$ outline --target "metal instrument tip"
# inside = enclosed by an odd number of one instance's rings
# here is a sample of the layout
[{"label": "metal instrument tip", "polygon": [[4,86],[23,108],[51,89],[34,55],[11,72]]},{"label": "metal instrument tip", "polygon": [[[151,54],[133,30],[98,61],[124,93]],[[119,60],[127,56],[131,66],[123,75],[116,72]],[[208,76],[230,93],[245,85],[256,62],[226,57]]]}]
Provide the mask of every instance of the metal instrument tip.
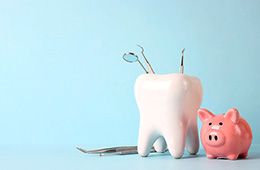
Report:
[{"label": "metal instrument tip", "polygon": [[180,73],[182,73],[183,75],[184,71],[184,60],[183,62],[184,58],[184,54],[185,48],[183,48],[182,53],[181,60],[180,69]]}]

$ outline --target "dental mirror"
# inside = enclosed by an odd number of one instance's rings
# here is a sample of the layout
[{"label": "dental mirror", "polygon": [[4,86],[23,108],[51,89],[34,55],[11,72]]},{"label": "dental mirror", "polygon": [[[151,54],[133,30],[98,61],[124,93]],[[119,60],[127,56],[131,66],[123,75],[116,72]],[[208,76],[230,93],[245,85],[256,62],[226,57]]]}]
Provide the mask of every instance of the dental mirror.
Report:
[{"label": "dental mirror", "polygon": [[130,53],[126,53],[123,55],[123,59],[127,62],[131,63],[138,62],[145,71],[147,74],[148,72],[138,58],[138,56],[132,52],[128,52]]},{"label": "dental mirror", "polygon": [[123,59],[128,62],[131,63],[138,61],[138,56],[131,52],[127,53],[126,52],[123,56]]}]

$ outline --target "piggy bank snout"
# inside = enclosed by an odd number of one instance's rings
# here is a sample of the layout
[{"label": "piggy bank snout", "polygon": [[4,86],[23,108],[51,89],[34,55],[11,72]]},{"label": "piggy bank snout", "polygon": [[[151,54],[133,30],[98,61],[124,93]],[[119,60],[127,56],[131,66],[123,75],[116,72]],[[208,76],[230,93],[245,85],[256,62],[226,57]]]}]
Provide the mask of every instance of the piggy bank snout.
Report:
[{"label": "piggy bank snout", "polygon": [[206,133],[204,137],[205,140],[208,145],[213,146],[219,146],[224,144],[225,140],[225,136],[219,131],[210,131]]}]

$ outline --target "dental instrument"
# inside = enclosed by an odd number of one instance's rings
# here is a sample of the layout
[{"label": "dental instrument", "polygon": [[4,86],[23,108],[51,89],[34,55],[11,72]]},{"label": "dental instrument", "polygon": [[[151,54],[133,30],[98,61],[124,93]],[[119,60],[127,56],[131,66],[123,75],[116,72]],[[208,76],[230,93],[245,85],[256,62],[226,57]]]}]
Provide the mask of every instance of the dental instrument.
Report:
[{"label": "dental instrument", "polygon": [[[138,154],[137,150],[137,146],[122,146],[118,147],[115,147],[105,148],[93,150],[87,150],[77,147],[76,148],[80,151],[84,153],[93,154],[99,154],[100,156],[111,155],[123,155],[134,154]],[[156,152],[154,148],[153,149],[152,147],[151,152]]]},{"label": "dental instrument", "polygon": [[148,72],[147,70],[140,61],[138,57],[135,53],[131,52],[126,53],[123,55],[123,59],[127,62],[131,63],[138,62],[144,70],[145,70],[146,74],[155,74],[155,73],[151,65],[147,59],[144,54],[144,48],[142,46],[138,45],[137,46],[141,48],[141,53],[145,61],[147,68],[148,66]]},{"label": "dental instrument", "polygon": [[182,53],[181,61],[180,68],[180,73],[183,74],[184,72],[184,63],[183,62],[184,58],[184,54],[185,48],[183,48]]},{"label": "dental instrument", "polygon": [[131,63],[138,62],[145,71],[147,75],[149,73],[145,68],[141,62],[140,61],[138,57],[135,53],[131,52],[127,52],[129,53],[125,53],[123,56],[123,59],[127,62]]},{"label": "dental instrument", "polygon": [[144,48],[142,46],[138,45],[136,46],[140,47],[142,51],[141,52],[142,55],[149,70],[148,72],[154,74],[155,74],[155,73],[151,65],[147,59],[144,54]]}]

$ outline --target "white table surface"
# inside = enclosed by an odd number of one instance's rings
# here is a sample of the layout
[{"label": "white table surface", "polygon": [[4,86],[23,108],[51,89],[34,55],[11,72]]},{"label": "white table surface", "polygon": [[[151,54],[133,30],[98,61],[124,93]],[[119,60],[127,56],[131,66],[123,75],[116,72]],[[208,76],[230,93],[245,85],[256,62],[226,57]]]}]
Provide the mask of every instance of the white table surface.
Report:
[{"label": "white table surface", "polygon": [[160,169],[164,170],[171,169],[188,169],[211,170],[236,169],[260,169],[260,146],[256,145],[251,147],[248,158],[234,161],[224,160],[211,160],[206,158],[202,148],[196,156],[189,156],[186,152],[182,159],[175,159],[170,156],[169,153],[159,154],[152,154],[148,157],[143,158],[138,155],[114,156],[101,156],[84,154],[78,151],[74,147],[70,147],[61,149],[49,149],[51,148],[42,149],[36,148],[32,149],[22,148],[17,151],[17,149],[2,149],[0,152],[0,170],[87,170],[106,169],[117,170],[150,169]]}]

